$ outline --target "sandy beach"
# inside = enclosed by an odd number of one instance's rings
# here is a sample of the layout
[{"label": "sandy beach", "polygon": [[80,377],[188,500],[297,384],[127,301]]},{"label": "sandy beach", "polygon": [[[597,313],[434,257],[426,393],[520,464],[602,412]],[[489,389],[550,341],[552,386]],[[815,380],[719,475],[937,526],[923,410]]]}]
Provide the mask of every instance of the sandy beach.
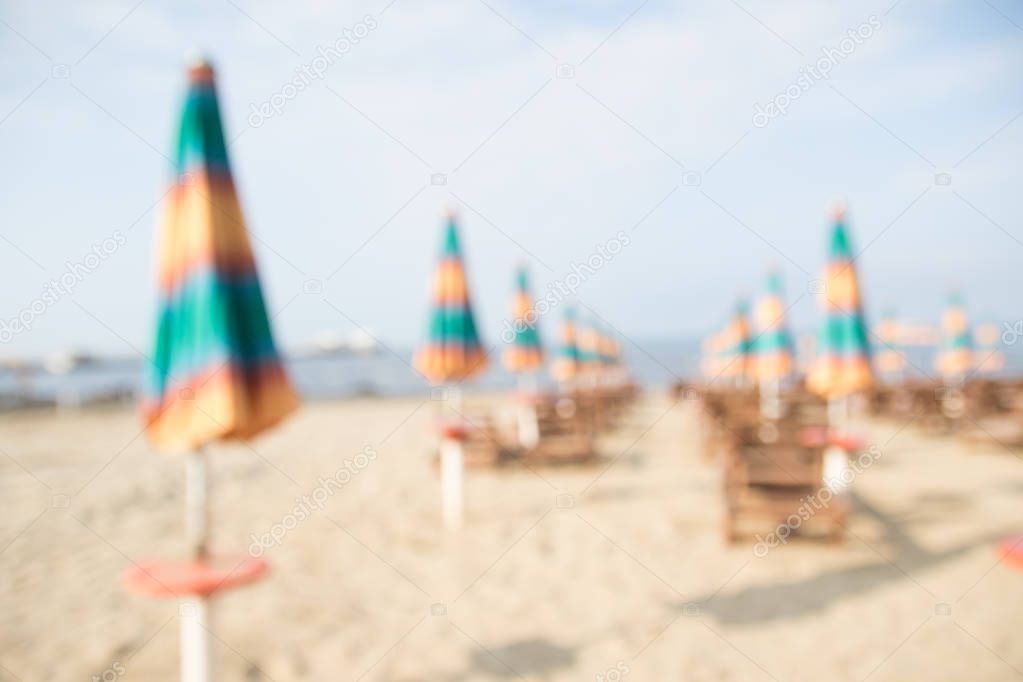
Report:
[{"label": "sandy beach", "polygon": [[[1023,575],[998,563],[992,544],[1022,527],[1023,477],[1018,452],[923,435],[913,423],[862,422],[860,428],[880,455],[853,483],[853,513],[844,545],[794,540],[757,557],[750,542],[729,547],[722,542],[720,477],[716,466],[701,457],[696,405],[651,393],[638,403],[621,429],[601,439],[602,462],[589,468],[475,470],[467,476],[466,525],[458,535],[444,534],[439,522],[439,482],[430,461],[434,407],[427,398],[312,403],[276,431],[250,444],[212,447],[214,548],[262,553],[272,566],[266,580],[218,600],[214,633],[222,679],[229,680],[862,680],[1008,680],[1023,676]],[[0,426],[0,482],[5,512],[0,519],[0,680],[177,680],[178,604],[130,596],[120,586],[121,573],[137,561],[182,551],[182,460],[152,452],[134,412],[93,410],[74,414],[30,413],[4,416]],[[502,406],[501,397],[476,395],[472,404]]]}]

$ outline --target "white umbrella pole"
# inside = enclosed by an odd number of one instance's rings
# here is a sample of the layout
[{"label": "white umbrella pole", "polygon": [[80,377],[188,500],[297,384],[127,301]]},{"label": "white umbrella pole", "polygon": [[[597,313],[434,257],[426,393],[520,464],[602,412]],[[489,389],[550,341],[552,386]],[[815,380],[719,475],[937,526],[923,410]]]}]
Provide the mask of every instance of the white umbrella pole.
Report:
[{"label": "white umbrella pole", "polygon": [[828,405],[828,417],[829,425],[833,431],[840,432],[844,432],[847,430],[849,415],[849,399],[847,395],[846,396],[834,397],[829,398]]},{"label": "white umbrella pole", "polygon": [[761,379],[759,387],[760,393],[760,410],[763,417],[774,420],[781,418],[780,389],[780,378],[776,377],[767,378]]},{"label": "white umbrella pole", "polygon": [[519,378],[520,405],[518,412],[518,433],[520,444],[526,448],[533,448],[539,441],[539,431],[535,404],[533,402],[533,393],[535,393],[535,376],[520,373]]},{"label": "white umbrella pole", "polygon": [[[463,518],[463,497],[464,457],[462,439],[445,435],[441,442],[441,474],[443,518],[445,527],[450,530],[456,530],[461,527]],[[462,404],[460,387],[452,386],[447,389],[451,408],[457,419],[461,419]]]},{"label": "white umbrella pole", "polygon": [[[181,622],[181,682],[213,682],[213,672],[208,599],[196,596],[183,599],[179,614]],[[186,491],[186,532],[190,559],[197,561],[204,559],[208,555],[209,517],[207,498],[207,456],[202,448],[187,453],[185,463]]]}]

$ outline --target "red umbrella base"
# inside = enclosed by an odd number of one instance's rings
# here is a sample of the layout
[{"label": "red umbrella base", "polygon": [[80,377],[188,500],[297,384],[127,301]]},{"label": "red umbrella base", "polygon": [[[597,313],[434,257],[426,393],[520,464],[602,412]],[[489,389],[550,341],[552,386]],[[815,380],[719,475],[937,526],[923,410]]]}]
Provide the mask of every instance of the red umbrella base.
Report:
[{"label": "red umbrella base", "polygon": [[813,447],[835,446],[850,454],[863,450],[865,443],[864,438],[851,434],[830,433],[826,427],[807,427],[800,432],[800,441],[804,446]]},{"label": "red umbrella base", "polygon": [[143,596],[174,598],[190,596],[208,597],[216,592],[247,584],[260,578],[267,571],[267,563],[258,557],[244,556],[222,556],[190,561],[170,560],[148,560],[131,567],[124,573],[123,584],[128,591]]},{"label": "red umbrella base", "polygon": [[443,439],[457,441],[461,442],[467,439],[470,429],[470,425],[464,422],[456,421],[444,421],[437,424],[438,432]]}]

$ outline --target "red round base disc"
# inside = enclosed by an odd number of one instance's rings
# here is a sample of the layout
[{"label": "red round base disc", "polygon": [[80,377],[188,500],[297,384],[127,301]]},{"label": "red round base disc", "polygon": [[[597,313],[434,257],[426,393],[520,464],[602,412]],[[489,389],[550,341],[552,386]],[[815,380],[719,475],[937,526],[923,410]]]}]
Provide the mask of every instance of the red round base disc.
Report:
[{"label": "red round base disc", "polygon": [[997,547],[997,551],[1003,561],[1011,567],[1017,570],[1023,570],[1023,534],[1012,536],[1002,541]]},{"label": "red round base disc", "polygon": [[865,444],[864,438],[851,434],[833,434],[829,440],[830,444],[835,446],[851,454],[862,450]]},{"label": "red round base disc", "polygon": [[123,581],[125,588],[130,592],[144,596],[161,597],[208,596],[216,592],[253,582],[262,576],[267,570],[267,564],[264,560],[247,555],[211,557],[203,560],[182,561],[178,560],[149,560],[141,562],[125,571]]},{"label": "red round base disc", "polygon": [[447,421],[437,423],[438,434],[444,439],[459,441],[463,441],[467,439],[469,431],[469,425],[460,421]]}]

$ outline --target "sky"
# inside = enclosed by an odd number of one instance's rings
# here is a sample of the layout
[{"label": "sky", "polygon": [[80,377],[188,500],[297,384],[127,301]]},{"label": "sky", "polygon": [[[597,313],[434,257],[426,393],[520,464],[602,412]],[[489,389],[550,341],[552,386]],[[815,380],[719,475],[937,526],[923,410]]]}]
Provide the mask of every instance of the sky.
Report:
[{"label": "sky", "polygon": [[[424,336],[430,279],[446,207],[457,211],[479,325],[485,341],[496,344],[509,309],[515,265],[528,264],[538,294],[570,282],[578,304],[634,342],[700,335],[721,326],[739,296],[757,296],[771,267],[783,272],[793,328],[809,331],[820,318],[812,286],[824,263],[831,204],[845,201],[869,318],[889,309],[916,321],[935,322],[951,289],[961,290],[973,319],[1014,323],[1020,316],[1023,244],[1018,198],[1023,137],[1023,9],[1005,0],[832,3],[747,0],[708,2],[511,2],[504,0],[300,2],[130,0],[92,3],[0,2],[0,269],[0,357],[43,355],[70,348],[116,354],[148,353],[155,314],[154,240],[167,188],[171,145],[191,55],[205,53],[214,61],[233,168],[279,343],[291,349],[360,327],[386,343],[408,348]],[[569,275],[615,240],[623,245],[582,278]],[[74,286],[44,301],[47,283],[69,272]],[[560,310],[539,322],[546,337],[553,338]],[[318,55],[341,38],[344,49],[328,61]],[[29,330],[10,326],[20,315]]]}]

